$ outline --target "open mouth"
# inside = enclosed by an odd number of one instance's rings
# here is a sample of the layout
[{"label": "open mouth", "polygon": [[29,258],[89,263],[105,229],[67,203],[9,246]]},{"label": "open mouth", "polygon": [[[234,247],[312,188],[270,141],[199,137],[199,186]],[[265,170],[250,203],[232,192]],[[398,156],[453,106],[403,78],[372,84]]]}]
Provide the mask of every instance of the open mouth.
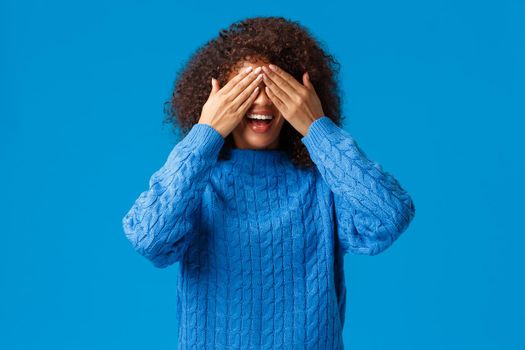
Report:
[{"label": "open mouth", "polygon": [[253,123],[257,122],[261,123],[265,123],[269,124],[274,118],[274,116],[272,115],[252,114],[247,114],[245,117],[249,123]]},{"label": "open mouth", "polygon": [[270,125],[275,118],[273,115],[252,114],[248,114],[244,117],[248,125],[252,131],[259,133],[263,133],[269,130],[270,126]]}]

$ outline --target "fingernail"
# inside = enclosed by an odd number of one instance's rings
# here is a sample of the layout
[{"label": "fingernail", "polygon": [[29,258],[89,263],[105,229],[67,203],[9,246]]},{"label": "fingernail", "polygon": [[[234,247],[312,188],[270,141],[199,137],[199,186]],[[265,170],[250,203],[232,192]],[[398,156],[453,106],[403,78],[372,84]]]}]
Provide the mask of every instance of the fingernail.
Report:
[{"label": "fingernail", "polygon": [[260,66],[256,68],[254,72],[257,73],[259,73],[260,72],[262,68]]},{"label": "fingernail", "polygon": [[276,67],[272,64],[271,65],[270,63],[269,68],[274,71],[276,70]]},{"label": "fingernail", "polygon": [[247,67],[245,70],[246,73],[251,71],[253,68],[254,67],[249,66],[251,67]]}]

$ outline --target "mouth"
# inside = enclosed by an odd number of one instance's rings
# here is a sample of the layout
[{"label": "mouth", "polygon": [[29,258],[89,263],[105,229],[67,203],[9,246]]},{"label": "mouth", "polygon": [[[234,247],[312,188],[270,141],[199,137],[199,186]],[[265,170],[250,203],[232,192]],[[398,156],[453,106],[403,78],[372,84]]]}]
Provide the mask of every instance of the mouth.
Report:
[{"label": "mouth", "polygon": [[274,115],[270,114],[263,114],[247,113],[244,118],[251,130],[257,133],[263,133],[267,132],[270,128],[272,124],[272,122],[276,119]]},{"label": "mouth", "polygon": [[272,114],[263,114],[253,113],[249,113],[245,115],[245,118],[250,122],[255,122],[255,121],[267,123],[272,123],[270,122],[274,119],[274,115]]}]

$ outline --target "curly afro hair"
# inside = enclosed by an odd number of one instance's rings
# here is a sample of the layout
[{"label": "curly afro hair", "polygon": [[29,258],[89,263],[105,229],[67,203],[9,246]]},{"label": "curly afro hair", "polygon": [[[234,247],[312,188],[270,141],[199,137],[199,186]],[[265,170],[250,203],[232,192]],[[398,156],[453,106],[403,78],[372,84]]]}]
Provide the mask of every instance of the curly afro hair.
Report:
[{"label": "curly afro hair", "polygon": [[[308,71],[311,81],[322,104],[324,114],[337,124],[341,125],[340,105],[341,101],[336,77],[339,72],[340,65],[332,55],[326,53],[308,30],[297,22],[280,17],[252,17],[233,23],[226,29],[220,30],[218,37],[207,42],[192,55],[183,69],[178,73],[172,95],[165,105],[165,123],[171,123],[185,135],[199,119],[203,106],[207,100],[211,89],[211,78],[215,77],[223,87],[227,82],[228,75],[243,61],[253,62],[254,59],[273,63],[285,70],[302,84],[302,73]],[[301,140],[302,135],[285,120],[279,138],[280,149],[285,150],[294,165],[301,167],[313,167],[313,163],[305,146]],[[219,154],[219,159],[229,159],[231,148],[235,147],[231,133],[229,133]]]}]

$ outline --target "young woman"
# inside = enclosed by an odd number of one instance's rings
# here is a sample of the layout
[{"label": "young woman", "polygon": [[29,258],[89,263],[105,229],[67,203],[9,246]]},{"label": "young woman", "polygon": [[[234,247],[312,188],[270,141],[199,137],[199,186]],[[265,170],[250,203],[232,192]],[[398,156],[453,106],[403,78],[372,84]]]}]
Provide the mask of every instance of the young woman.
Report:
[{"label": "young woman", "polygon": [[343,349],[342,336],[346,305],[343,260],[344,253],[375,255],[389,247],[408,226],[415,214],[415,208],[411,198],[394,177],[365,155],[351,135],[339,126],[341,117],[332,57],[326,54],[308,32],[298,24],[280,17],[256,17],[235,23],[198,51],[189,62],[177,81],[167,119],[184,131],[184,137],[175,145],[163,166],[151,176],[148,189],[142,192],[123,220],[124,232],[136,250],[160,269],[179,261],[177,308],[179,323],[179,348],[256,349]]}]

